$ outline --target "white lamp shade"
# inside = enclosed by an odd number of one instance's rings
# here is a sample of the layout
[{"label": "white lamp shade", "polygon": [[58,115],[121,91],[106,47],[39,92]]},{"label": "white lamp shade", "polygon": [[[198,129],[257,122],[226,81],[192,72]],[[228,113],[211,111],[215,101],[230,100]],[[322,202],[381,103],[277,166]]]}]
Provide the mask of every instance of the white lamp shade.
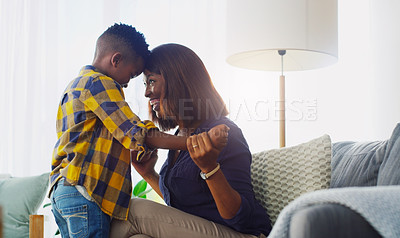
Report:
[{"label": "white lamp shade", "polygon": [[337,62],[338,51],[337,26],[337,0],[227,0],[227,62],[231,65],[248,69],[278,71],[282,70],[281,57],[277,50],[285,50],[283,71],[308,70],[327,66]]}]

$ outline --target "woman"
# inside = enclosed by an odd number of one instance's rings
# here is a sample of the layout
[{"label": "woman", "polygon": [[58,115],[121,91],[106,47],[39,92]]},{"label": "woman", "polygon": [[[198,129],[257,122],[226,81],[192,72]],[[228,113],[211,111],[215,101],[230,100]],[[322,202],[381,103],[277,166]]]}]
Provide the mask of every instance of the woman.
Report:
[{"label": "woman", "polygon": [[[267,236],[271,229],[269,219],[265,211],[254,198],[250,174],[251,154],[240,129],[231,121],[225,117],[228,113],[223,100],[215,89],[204,65],[199,57],[191,50],[184,46],[176,44],[165,44],[153,49],[145,67],[146,85],[145,95],[149,100],[149,109],[153,120],[164,130],[172,129],[178,127],[176,134],[183,136],[190,136],[187,141],[189,151],[169,151],[167,159],[158,174],[154,169],[157,158],[156,152],[150,155],[149,159],[140,163],[133,161],[133,165],[138,172],[164,200],[167,206],[143,199],[132,200],[128,222],[115,221],[112,226],[111,237],[255,237]],[[214,148],[206,132],[211,128],[220,124],[225,124],[230,128],[227,145],[223,148]]]}]

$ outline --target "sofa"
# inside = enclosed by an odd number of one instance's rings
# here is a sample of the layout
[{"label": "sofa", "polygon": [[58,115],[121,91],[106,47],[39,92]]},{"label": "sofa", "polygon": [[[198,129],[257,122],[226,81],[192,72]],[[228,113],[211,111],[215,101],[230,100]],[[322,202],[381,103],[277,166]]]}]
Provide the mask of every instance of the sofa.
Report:
[{"label": "sofa", "polygon": [[331,143],[330,137],[326,135],[296,146],[260,152],[253,154],[252,179],[256,197],[264,207],[270,215],[273,226],[269,238],[282,237],[300,238],[331,237],[361,237],[365,238],[386,237],[400,237],[400,124],[397,124],[388,140],[380,141],[365,141],[361,142],[345,141]]},{"label": "sofa", "polygon": [[[49,185],[49,173],[43,173],[43,174],[32,176],[18,177],[14,177],[9,174],[0,174],[0,202],[2,221],[0,225],[2,228],[2,233],[0,237],[7,238],[24,238],[28,237],[33,238],[41,238],[45,236],[44,223],[45,225],[44,211],[47,210],[47,215],[50,213],[48,208],[43,208],[44,203],[48,203],[45,199]],[[48,217],[46,220],[50,220]],[[46,237],[50,237],[48,234]]]},{"label": "sofa", "polygon": [[[356,142],[344,141],[332,143],[328,134],[298,145],[284,148],[267,150],[253,154],[253,161],[251,169],[252,181],[256,198],[267,211],[270,216],[273,228],[268,238],[357,237],[400,237],[400,125],[398,123],[389,139],[382,141]],[[28,237],[29,229],[29,215],[35,214],[39,207],[43,205],[43,199],[48,191],[48,173],[36,176],[17,178],[0,176],[0,204],[3,208],[3,238]]]}]

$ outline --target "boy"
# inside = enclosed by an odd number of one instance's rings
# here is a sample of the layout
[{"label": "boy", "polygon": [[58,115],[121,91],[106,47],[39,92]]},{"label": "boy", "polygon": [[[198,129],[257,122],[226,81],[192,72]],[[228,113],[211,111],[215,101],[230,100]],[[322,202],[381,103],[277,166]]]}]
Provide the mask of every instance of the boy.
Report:
[{"label": "boy", "polygon": [[[57,116],[57,132],[58,140],[53,151],[50,196],[52,204],[52,210],[61,233],[62,237],[76,236],[83,237],[108,237],[111,218],[126,220],[132,191],[130,161],[130,150],[139,150],[138,157],[133,159],[140,160],[149,148],[162,148],[186,150],[186,137],[179,137],[161,133],[151,121],[142,121],[132,112],[124,98],[122,87],[126,87],[130,79],[140,75],[144,68],[145,59],[149,54],[148,46],[143,35],[131,26],[123,24],[115,24],[107,29],[97,40],[94,59],[92,64],[82,68],[79,76],[67,86],[60,103]],[[221,127],[214,130],[215,134],[208,133],[215,147],[222,148],[226,142],[226,131]]]}]

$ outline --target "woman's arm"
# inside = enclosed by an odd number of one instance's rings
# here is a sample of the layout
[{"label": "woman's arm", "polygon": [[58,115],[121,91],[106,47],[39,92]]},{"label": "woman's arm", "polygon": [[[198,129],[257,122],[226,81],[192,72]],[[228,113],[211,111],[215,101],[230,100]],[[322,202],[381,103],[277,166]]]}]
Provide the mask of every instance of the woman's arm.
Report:
[{"label": "woman's arm", "polygon": [[241,205],[241,198],[238,192],[232,188],[226,179],[222,171],[218,170],[216,173],[206,180],[207,184],[216,203],[219,212],[222,218],[226,219],[230,219],[234,217],[238,212]]},{"label": "woman's arm", "polygon": [[157,161],[158,157],[157,150],[150,152],[147,153],[139,163],[136,159],[137,155],[137,151],[131,150],[131,162],[135,169],[143,178],[154,190],[162,199],[163,197],[159,185],[159,175],[154,169],[154,167]]},{"label": "woman's arm", "polygon": [[163,197],[163,196],[160,189],[159,184],[159,174],[154,171],[154,173],[147,175],[149,176],[143,177],[145,180],[153,189],[162,199]]},{"label": "woman's arm", "polygon": [[[233,218],[239,210],[241,206],[241,197],[237,191],[232,188],[226,179],[221,169],[220,169],[210,177],[206,179],[207,184],[215,201],[218,210],[222,218],[227,219]],[[191,136],[188,140],[187,145],[190,155],[193,160],[203,173],[208,173],[217,167],[217,158],[221,150],[219,150],[213,147],[209,137],[205,132],[200,134]],[[225,136],[227,137],[227,131]]]}]

